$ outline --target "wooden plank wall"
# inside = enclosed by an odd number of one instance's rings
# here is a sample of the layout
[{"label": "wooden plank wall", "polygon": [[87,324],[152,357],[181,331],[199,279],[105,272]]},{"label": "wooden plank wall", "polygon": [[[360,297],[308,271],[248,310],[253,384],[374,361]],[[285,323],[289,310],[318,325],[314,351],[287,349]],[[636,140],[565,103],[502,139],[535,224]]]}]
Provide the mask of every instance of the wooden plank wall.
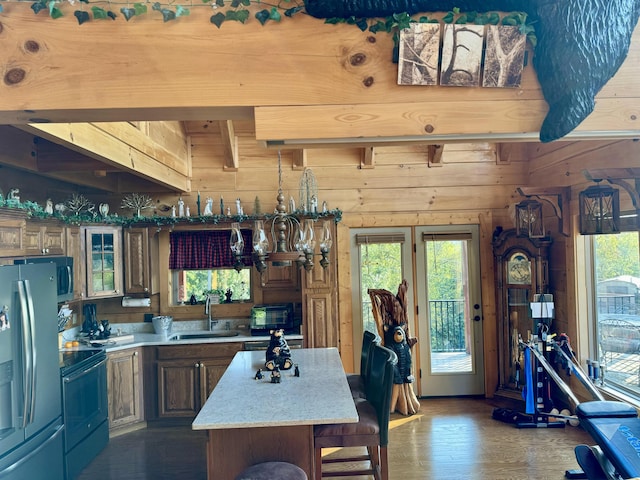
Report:
[{"label": "wooden plank wall", "polygon": [[[325,200],[330,208],[338,208],[343,211],[343,220],[338,226],[338,238],[334,246],[338,253],[340,344],[346,369],[351,370],[353,354],[349,228],[400,225],[404,226],[472,223],[482,225],[482,259],[483,299],[485,319],[486,355],[490,362],[497,354],[496,346],[493,260],[491,237],[495,225],[510,222],[509,207],[521,199],[515,188],[525,185],[528,177],[525,144],[514,144],[509,161],[497,161],[495,144],[478,143],[445,145],[440,167],[428,165],[428,145],[406,145],[376,148],[372,168],[362,168],[363,148],[333,149],[312,149],[305,152],[307,165],[313,172],[317,180],[320,204]],[[277,151],[264,149],[255,142],[250,124],[239,123],[236,128],[239,139],[239,171],[224,171],[221,158],[223,147],[220,137],[210,132],[218,127],[210,122],[205,133],[191,132],[191,148],[193,173],[191,194],[182,195],[186,202],[192,205],[199,189],[202,202],[209,194],[218,202],[220,195],[224,197],[225,205],[240,197],[247,213],[251,213],[255,196],[259,197],[263,211],[271,211],[276,205],[277,173]],[[282,151],[283,190],[286,198],[293,196],[297,203],[301,170],[294,168],[294,154],[290,151]],[[493,364],[487,371],[490,377],[496,369]],[[176,200],[176,196],[163,200],[168,203]]]}]

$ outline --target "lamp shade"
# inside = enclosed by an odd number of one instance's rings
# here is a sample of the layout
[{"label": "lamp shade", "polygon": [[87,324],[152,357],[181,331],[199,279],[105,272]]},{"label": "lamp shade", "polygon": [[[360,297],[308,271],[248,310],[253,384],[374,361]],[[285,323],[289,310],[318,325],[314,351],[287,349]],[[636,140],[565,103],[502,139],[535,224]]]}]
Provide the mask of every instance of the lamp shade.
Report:
[{"label": "lamp shade", "polygon": [[620,214],[619,191],[609,186],[599,184],[587,188],[579,194],[580,234],[585,235],[620,233]]},{"label": "lamp shade", "polygon": [[542,204],[534,199],[527,199],[516,205],[516,234],[518,237],[543,238],[545,234],[544,222]]}]

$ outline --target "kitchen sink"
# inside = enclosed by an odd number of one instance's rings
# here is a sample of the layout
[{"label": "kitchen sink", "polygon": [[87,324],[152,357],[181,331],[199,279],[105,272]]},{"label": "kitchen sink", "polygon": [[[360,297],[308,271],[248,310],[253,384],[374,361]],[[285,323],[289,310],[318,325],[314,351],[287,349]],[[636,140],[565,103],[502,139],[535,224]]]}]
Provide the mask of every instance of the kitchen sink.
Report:
[{"label": "kitchen sink", "polygon": [[214,332],[201,332],[181,333],[172,335],[169,339],[175,341],[179,340],[202,339],[212,338],[233,337],[238,336],[240,332],[234,331],[216,331]]}]

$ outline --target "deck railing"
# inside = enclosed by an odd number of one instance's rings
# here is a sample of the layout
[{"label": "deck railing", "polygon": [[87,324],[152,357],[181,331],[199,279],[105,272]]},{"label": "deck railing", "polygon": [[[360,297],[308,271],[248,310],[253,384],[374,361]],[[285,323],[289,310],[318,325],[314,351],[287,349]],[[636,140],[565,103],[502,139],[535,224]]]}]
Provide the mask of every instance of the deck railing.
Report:
[{"label": "deck railing", "polygon": [[455,352],[466,351],[467,346],[466,341],[464,315],[464,300],[431,300],[429,304],[430,332],[431,332],[431,352]]},{"label": "deck railing", "polygon": [[[431,341],[431,351],[435,353],[438,352],[463,352],[467,350],[464,319],[464,300],[435,300],[429,302],[429,310]],[[363,312],[364,328],[376,332],[375,321],[371,312],[371,302],[363,302]]]}]

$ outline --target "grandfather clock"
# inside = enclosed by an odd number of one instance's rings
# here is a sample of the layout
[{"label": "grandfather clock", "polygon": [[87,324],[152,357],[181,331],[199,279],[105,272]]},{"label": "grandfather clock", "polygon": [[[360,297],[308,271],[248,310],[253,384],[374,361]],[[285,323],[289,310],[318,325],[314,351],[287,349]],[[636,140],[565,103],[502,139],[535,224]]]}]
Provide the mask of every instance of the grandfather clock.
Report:
[{"label": "grandfather clock", "polygon": [[530,304],[535,294],[548,293],[548,262],[549,248],[552,242],[550,237],[540,238],[517,237],[515,229],[503,230],[498,226],[493,237],[493,249],[495,258],[497,319],[498,325],[499,381],[497,394],[522,400],[521,395],[524,378],[522,353],[518,344],[519,337],[526,342],[531,334],[536,334],[537,323],[531,318]]}]

